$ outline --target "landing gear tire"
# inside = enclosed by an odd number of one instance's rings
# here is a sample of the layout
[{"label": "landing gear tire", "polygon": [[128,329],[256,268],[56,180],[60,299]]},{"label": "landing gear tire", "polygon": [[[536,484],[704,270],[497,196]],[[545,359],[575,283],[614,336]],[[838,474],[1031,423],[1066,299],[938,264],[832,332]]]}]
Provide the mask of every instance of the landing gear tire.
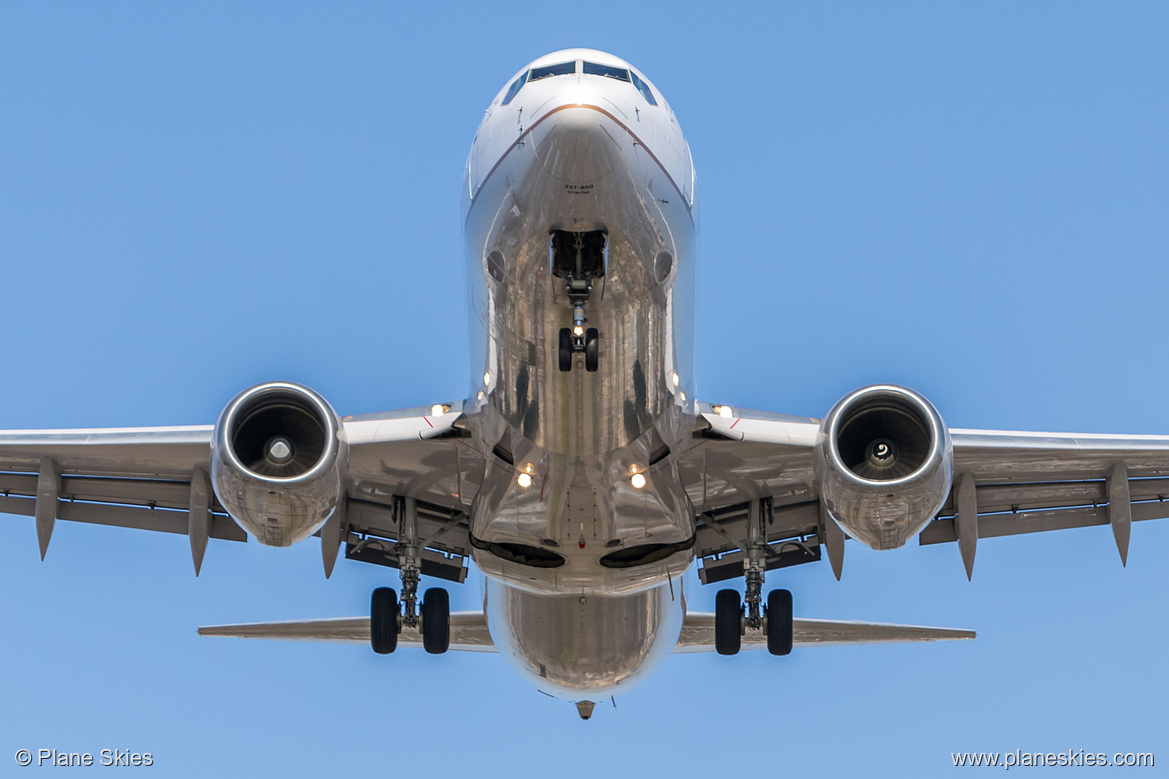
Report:
[{"label": "landing gear tire", "polygon": [[432,654],[442,654],[448,650],[450,641],[450,622],[449,593],[443,588],[433,588],[426,591],[421,608],[421,622],[423,645],[426,652]]},{"label": "landing gear tire", "polygon": [[561,328],[559,332],[559,369],[562,373],[571,371],[573,352],[571,331],[567,328]]},{"label": "landing gear tire", "polygon": [[740,651],[741,643],[742,608],[740,594],[735,590],[721,590],[716,594],[715,611],[715,644],[716,652],[721,655],[735,655]]},{"label": "landing gear tire", "polygon": [[773,655],[782,656],[790,654],[793,644],[793,620],[792,595],[790,591],[779,589],[768,593],[765,615],[768,651]]},{"label": "landing gear tire", "polygon": [[587,371],[594,372],[598,370],[599,362],[599,334],[597,328],[590,328],[586,331],[585,344],[585,366]]},{"label": "landing gear tire", "polygon": [[393,588],[378,588],[373,591],[371,599],[371,619],[370,624],[372,649],[379,654],[388,654],[393,652],[397,647],[400,614],[397,593]]}]

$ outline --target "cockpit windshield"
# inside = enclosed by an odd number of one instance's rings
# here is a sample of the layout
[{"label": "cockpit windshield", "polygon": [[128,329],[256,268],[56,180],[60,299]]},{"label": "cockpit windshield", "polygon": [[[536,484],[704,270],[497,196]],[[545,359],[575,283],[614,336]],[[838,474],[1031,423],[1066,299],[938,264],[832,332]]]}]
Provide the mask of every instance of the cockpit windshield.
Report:
[{"label": "cockpit windshield", "polygon": [[529,73],[525,71],[510,86],[501,102],[501,105],[508,105],[518,93],[525,83]]},{"label": "cockpit windshield", "polygon": [[585,74],[601,76],[618,80],[629,82],[631,78],[627,69],[603,65],[586,61],[583,64],[583,73]]},{"label": "cockpit windshield", "polygon": [[[603,77],[632,84],[652,107],[658,104],[649,86],[630,69],[584,61],[582,65],[583,74]],[[577,61],[565,62],[533,68],[523,73],[510,85],[501,101],[501,105],[508,105],[519,93],[525,84],[554,76],[571,75],[577,72]]]},{"label": "cockpit windshield", "polygon": [[633,84],[651,106],[656,106],[657,103],[648,85],[634,73],[630,70],[630,74]]},{"label": "cockpit windshield", "polygon": [[563,75],[575,74],[576,70],[576,61],[567,62],[530,69],[528,81],[536,81],[544,78]]}]

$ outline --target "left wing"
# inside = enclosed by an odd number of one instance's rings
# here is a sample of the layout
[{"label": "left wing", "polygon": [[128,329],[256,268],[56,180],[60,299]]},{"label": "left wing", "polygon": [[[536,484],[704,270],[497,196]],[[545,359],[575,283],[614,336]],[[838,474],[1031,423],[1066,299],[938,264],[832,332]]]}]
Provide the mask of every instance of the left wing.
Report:
[{"label": "left wing", "polygon": [[[953,486],[939,512],[918,536],[921,545],[959,541],[968,576],[972,570],[977,539],[1096,525],[1111,525],[1123,563],[1126,559],[1131,522],[1169,517],[1169,436],[1134,436],[971,430],[949,430],[953,448]],[[701,580],[712,582],[743,575],[749,511],[753,502],[762,500],[766,518],[766,568],[773,569],[817,560],[840,532],[821,510],[813,466],[813,451],[822,421],[735,409],[725,417],[709,405],[701,408],[701,427],[680,463],[689,495],[699,515],[697,554],[702,560]]]}]

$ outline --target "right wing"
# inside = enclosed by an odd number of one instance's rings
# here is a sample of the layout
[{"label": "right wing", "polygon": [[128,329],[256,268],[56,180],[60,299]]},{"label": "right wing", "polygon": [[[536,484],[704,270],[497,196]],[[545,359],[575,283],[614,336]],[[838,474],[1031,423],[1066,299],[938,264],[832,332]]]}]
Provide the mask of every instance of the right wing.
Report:
[{"label": "right wing", "polygon": [[[197,574],[208,538],[246,542],[247,535],[218,503],[208,481],[212,425],[181,427],[0,431],[0,513],[34,516],[41,557],[46,551],[57,519],[188,535]],[[423,573],[461,582],[465,574],[469,545],[465,512],[478,488],[484,461],[459,426],[464,417],[459,403],[436,416],[421,408],[342,419],[350,445],[347,505],[320,531],[329,538],[322,545],[326,571],[331,571],[330,540],[334,559],[339,541],[345,541],[347,558],[384,565],[397,566],[396,527],[404,498],[417,500]]]}]

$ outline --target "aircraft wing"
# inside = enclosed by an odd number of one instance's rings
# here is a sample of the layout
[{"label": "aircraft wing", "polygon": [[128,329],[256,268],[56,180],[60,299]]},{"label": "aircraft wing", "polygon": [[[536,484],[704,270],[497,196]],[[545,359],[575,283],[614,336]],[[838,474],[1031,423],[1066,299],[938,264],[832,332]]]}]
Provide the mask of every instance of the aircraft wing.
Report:
[{"label": "aircraft wing", "polygon": [[[56,519],[189,535],[197,574],[208,538],[246,542],[247,536],[217,501],[208,476],[213,427],[206,426],[63,430],[25,430],[0,432],[0,513],[35,517],[41,556],[45,555]],[[469,445],[459,425],[464,416],[458,404],[436,417],[423,408],[342,419],[349,442],[348,497],[345,507],[322,530],[332,541],[332,560],[327,543],[322,545],[326,571],[330,573],[339,542],[345,541],[347,556],[367,562],[396,566],[394,501],[408,496],[417,499],[423,572],[460,582],[466,573],[465,558],[469,551],[464,510],[474,495],[483,460]]]},{"label": "aircraft wing", "polygon": [[[977,539],[1098,525],[1112,525],[1122,560],[1126,561],[1130,522],[1169,517],[1169,436],[1077,434],[951,429],[954,482],[945,504],[919,535],[920,545],[959,541],[969,576]],[[820,420],[736,409],[724,417],[708,406],[701,408],[703,427],[680,462],[688,493],[699,515],[697,554],[702,560],[701,578],[708,583],[743,575],[749,502],[769,498],[766,565],[771,569],[820,560],[822,551],[840,531],[821,511],[811,456],[820,428]],[[832,561],[839,577],[839,562]]]}]

